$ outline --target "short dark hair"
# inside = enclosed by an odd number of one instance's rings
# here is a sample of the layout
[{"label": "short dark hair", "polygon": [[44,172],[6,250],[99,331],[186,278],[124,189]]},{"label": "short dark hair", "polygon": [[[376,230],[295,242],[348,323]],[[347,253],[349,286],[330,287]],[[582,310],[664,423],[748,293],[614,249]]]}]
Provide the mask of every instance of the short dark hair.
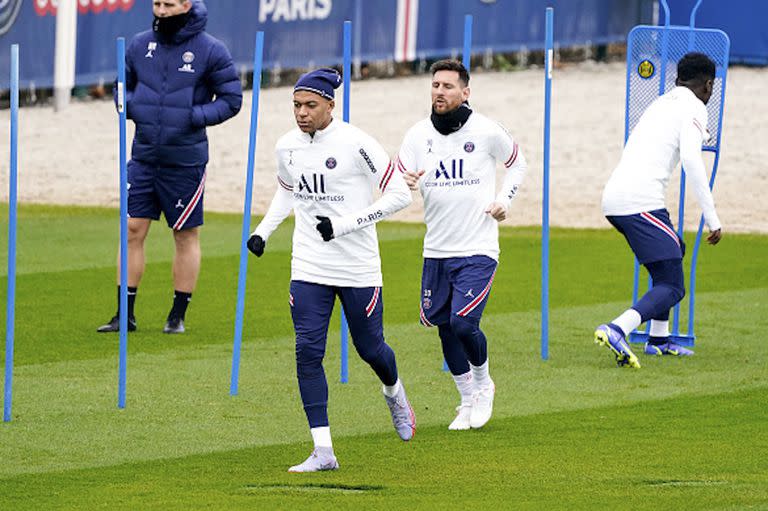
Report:
[{"label": "short dark hair", "polygon": [[716,75],[716,66],[710,57],[702,53],[692,52],[683,56],[678,63],[677,68],[678,80],[682,82],[703,82],[707,80],[714,80]]},{"label": "short dark hair", "polygon": [[462,63],[456,60],[450,59],[444,59],[436,62],[429,68],[432,75],[439,71],[454,71],[458,73],[459,79],[465,87],[469,85],[469,73]]}]

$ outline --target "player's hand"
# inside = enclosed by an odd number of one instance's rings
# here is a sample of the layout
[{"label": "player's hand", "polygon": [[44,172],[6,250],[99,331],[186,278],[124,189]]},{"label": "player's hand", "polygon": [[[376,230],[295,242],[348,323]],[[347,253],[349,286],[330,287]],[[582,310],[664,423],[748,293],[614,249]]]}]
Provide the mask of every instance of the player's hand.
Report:
[{"label": "player's hand", "polygon": [[418,191],[418,182],[420,178],[425,172],[423,169],[418,171],[408,171],[404,172],[404,179],[410,190],[414,191]]},{"label": "player's hand", "polygon": [[492,202],[484,212],[488,214],[497,221],[500,222],[506,219],[507,212],[507,208],[501,204],[497,202]]},{"label": "player's hand", "polygon": [[247,242],[247,247],[252,253],[258,257],[260,257],[264,254],[265,242],[259,235],[253,234]]},{"label": "player's hand", "polygon": [[316,228],[320,233],[324,241],[328,242],[334,239],[333,225],[329,217],[321,216],[315,216],[319,222],[316,226]]},{"label": "player's hand", "polygon": [[721,240],[722,236],[722,232],[721,228],[711,232],[710,233],[707,238],[707,242],[712,245],[716,245]]}]

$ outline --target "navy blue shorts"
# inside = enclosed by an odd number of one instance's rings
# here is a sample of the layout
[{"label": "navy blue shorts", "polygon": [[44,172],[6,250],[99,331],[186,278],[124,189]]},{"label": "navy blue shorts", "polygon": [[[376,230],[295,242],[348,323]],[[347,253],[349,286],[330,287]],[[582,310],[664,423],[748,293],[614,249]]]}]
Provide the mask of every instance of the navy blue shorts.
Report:
[{"label": "navy blue shorts", "polygon": [[204,167],[154,167],[131,159],[127,166],[129,188],[128,199],[128,216],[134,218],[147,218],[158,220],[162,211],[170,228],[178,230],[196,227],[203,224],[203,200],[206,171]]},{"label": "navy blue shorts", "polygon": [[685,245],[675,231],[670,220],[668,211],[663,209],[631,215],[617,216],[607,216],[608,221],[625,237],[640,264],[672,259],[682,259],[685,251]]},{"label": "navy blue shorts", "polygon": [[439,259],[425,258],[423,267],[420,312],[420,319],[422,324],[429,327],[449,323],[451,315],[480,319],[488,298],[498,262],[487,256],[478,255],[476,256]]}]

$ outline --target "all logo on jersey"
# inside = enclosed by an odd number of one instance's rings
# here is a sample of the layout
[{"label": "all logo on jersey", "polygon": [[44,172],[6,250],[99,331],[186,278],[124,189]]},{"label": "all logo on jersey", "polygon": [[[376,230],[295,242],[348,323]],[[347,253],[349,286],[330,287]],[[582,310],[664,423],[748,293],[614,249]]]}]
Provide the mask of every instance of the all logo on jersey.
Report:
[{"label": "all logo on jersey", "polygon": [[480,178],[469,176],[465,179],[464,166],[464,160],[460,158],[450,160],[450,164],[445,161],[440,161],[437,167],[428,174],[429,178],[423,185],[428,188],[439,187],[453,187],[472,186],[480,184]]},{"label": "all logo on jersey", "polygon": [[313,194],[326,194],[324,175],[314,173],[308,178],[303,173],[300,177],[299,182],[299,193],[305,192]]},{"label": "all logo on jersey", "polygon": [[334,169],[337,165],[337,160],[333,157],[329,157],[325,162],[325,164],[326,168],[330,169]]},{"label": "all logo on jersey", "polygon": [[451,162],[450,171],[446,167],[443,161],[440,162],[438,167],[435,171],[435,179],[463,179],[463,159],[452,159]]},{"label": "all logo on jersey", "polygon": [[466,142],[464,145],[464,151],[468,153],[472,153],[475,149],[475,144],[472,142]]}]

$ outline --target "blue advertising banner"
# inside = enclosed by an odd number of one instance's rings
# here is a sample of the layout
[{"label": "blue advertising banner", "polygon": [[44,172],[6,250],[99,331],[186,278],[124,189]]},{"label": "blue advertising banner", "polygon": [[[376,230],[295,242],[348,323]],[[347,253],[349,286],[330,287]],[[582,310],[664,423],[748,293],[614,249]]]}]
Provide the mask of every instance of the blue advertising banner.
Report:
[{"label": "blue advertising banner", "polygon": [[559,46],[567,46],[610,43],[625,40],[630,29],[641,22],[644,2],[640,0],[557,0],[541,1],[519,0],[474,0],[459,2],[446,2],[442,0],[420,0],[418,23],[417,55],[429,57],[459,52],[462,46],[464,18],[466,14],[473,14],[473,53],[490,48],[496,51],[517,51],[524,47],[531,49],[540,49],[544,48],[545,7],[554,7],[554,41]]},{"label": "blue advertising banner", "polygon": [[[647,22],[648,0],[249,0],[215,0],[207,3],[209,11],[208,32],[223,41],[230,50],[239,69],[251,70],[256,31],[265,31],[265,68],[300,68],[341,64],[343,21],[353,21],[353,58],[362,61],[434,57],[458,53],[462,43],[464,14],[474,15],[473,51],[515,51],[525,47],[533,49],[543,47],[545,6],[555,7],[555,41],[560,46],[604,43],[625,40],[629,29],[640,22]],[[113,81],[115,74],[114,50],[116,37],[129,37],[152,26],[152,6],[150,0],[77,0],[78,10],[76,84],[86,85]],[[0,88],[8,88],[10,44],[19,43],[21,48],[21,86],[51,87],[53,80],[56,0],[0,0]]]},{"label": "blue advertising banner", "polygon": [[[696,26],[700,28],[714,28],[722,30],[728,34],[731,42],[730,62],[763,65],[768,65],[768,0],[729,0],[728,2],[712,0],[704,0],[697,11]],[[677,25],[689,25],[689,16],[697,0],[669,0],[671,23]]]},{"label": "blue advertising banner", "polygon": [[0,0],[0,89],[8,89],[10,85],[10,48],[12,44],[19,44],[20,87],[28,88],[33,84],[37,87],[51,87],[53,83],[55,28],[55,18],[48,16],[40,9],[36,0]]}]

